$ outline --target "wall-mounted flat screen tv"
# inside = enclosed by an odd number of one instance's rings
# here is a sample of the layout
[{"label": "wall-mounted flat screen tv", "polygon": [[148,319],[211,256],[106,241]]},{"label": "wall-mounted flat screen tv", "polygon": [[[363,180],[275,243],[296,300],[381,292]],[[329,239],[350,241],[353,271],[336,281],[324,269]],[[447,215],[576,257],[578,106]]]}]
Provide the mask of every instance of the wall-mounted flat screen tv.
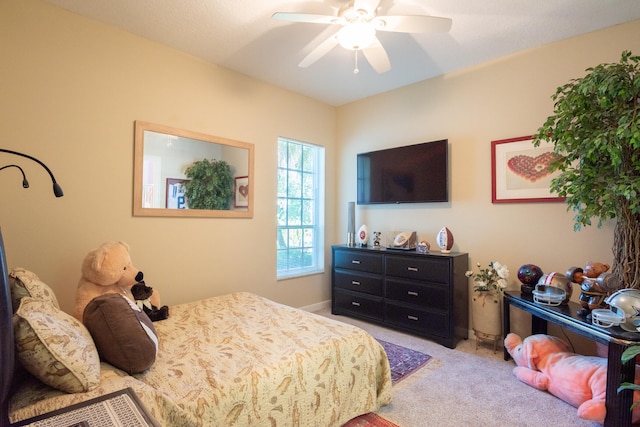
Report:
[{"label": "wall-mounted flat screen tv", "polygon": [[357,154],[357,204],[382,204],[448,202],[448,140],[441,140]]}]

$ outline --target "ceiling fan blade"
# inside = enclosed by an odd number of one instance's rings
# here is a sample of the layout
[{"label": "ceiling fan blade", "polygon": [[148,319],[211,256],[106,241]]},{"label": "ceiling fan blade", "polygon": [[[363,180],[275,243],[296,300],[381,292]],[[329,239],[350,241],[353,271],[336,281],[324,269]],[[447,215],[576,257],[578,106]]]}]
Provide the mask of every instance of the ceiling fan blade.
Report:
[{"label": "ceiling fan blade", "polygon": [[298,65],[300,67],[305,68],[311,65],[323,56],[327,54],[331,50],[339,43],[335,33],[326,39],[309,53]]},{"label": "ceiling fan blade", "polygon": [[343,24],[344,20],[342,18],[335,16],[314,14],[298,13],[280,12],[276,12],[272,15],[272,19],[285,21],[296,22],[312,23],[327,24]]},{"label": "ceiling fan blade", "polygon": [[386,52],[384,48],[378,39],[374,37],[374,40],[369,47],[362,50],[365,57],[377,73],[383,73],[389,71],[391,67],[390,61]]},{"label": "ceiling fan blade", "polygon": [[420,15],[400,15],[398,16],[381,16],[377,17],[373,20],[376,30],[385,31],[413,33],[425,33],[448,32],[452,24],[452,20],[448,18]]}]

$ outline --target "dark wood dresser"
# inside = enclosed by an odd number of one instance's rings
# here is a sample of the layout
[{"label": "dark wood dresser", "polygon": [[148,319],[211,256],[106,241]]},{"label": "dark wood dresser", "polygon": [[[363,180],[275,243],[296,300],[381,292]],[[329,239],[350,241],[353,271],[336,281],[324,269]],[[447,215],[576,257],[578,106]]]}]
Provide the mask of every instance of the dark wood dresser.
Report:
[{"label": "dark wood dresser", "polygon": [[364,248],[332,245],[332,313],[356,318],[381,324],[395,329],[425,337],[451,348],[461,339],[468,339],[468,278],[464,275],[468,268],[468,253],[443,254],[439,252],[424,254],[408,251],[372,247]]}]

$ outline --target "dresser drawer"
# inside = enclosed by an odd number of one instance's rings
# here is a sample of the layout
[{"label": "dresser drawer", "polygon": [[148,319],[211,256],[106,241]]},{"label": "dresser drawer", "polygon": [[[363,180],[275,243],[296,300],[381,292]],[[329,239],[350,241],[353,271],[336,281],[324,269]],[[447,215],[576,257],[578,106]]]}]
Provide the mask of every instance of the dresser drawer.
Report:
[{"label": "dresser drawer", "polygon": [[450,267],[447,259],[413,256],[398,256],[388,255],[386,258],[385,272],[387,276],[394,276],[417,280],[425,280],[438,283],[448,283]]},{"label": "dresser drawer", "polygon": [[370,294],[378,296],[383,296],[382,285],[383,281],[382,276],[367,273],[355,272],[348,270],[342,270],[336,269],[334,273],[334,286],[338,288]]},{"label": "dresser drawer", "polygon": [[438,336],[446,338],[450,337],[450,323],[447,313],[418,309],[405,305],[387,301],[385,304],[385,322],[407,328],[413,329],[419,332]]},{"label": "dresser drawer", "polygon": [[390,300],[399,301],[426,307],[447,311],[449,307],[449,286],[440,284],[421,283],[392,278],[385,279],[385,297]]},{"label": "dresser drawer", "polygon": [[379,297],[335,289],[333,297],[333,311],[338,314],[341,313],[346,312],[375,319],[381,321],[383,318],[383,301],[382,297]]},{"label": "dresser drawer", "polygon": [[334,268],[348,269],[352,270],[363,271],[377,274],[381,274],[383,271],[383,258],[382,254],[371,253],[367,253],[357,250],[336,250],[334,253]]}]

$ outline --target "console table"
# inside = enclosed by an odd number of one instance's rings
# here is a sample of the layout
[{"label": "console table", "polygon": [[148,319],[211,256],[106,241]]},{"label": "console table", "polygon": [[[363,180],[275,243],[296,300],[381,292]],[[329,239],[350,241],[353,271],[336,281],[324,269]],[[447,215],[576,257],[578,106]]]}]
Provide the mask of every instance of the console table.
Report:
[{"label": "console table", "polygon": [[[532,295],[514,291],[506,291],[504,297],[503,311],[504,321],[504,337],[510,332],[510,307],[513,306],[532,314],[532,334],[547,334],[547,322],[552,322],[566,329],[587,337],[599,343],[608,344],[608,361],[606,395],[606,405],[607,411],[604,426],[608,427],[631,426],[632,415],[630,409],[633,402],[633,394],[631,390],[625,390],[618,394],[617,389],[622,382],[634,382],[635,368],[635,361],[631,361],[625,364],[621,363],[621,355],[628,346],[635,345],[640,345],[640,333],[628,332],[619,327],[604,328],[594,325],[581,316],[576,314],[582,305],[572,301],[566,306],[549,306],[538,304],[533,301]],[[505,348],[504,353],[504,359],[508,360],[510,356]]]}]

